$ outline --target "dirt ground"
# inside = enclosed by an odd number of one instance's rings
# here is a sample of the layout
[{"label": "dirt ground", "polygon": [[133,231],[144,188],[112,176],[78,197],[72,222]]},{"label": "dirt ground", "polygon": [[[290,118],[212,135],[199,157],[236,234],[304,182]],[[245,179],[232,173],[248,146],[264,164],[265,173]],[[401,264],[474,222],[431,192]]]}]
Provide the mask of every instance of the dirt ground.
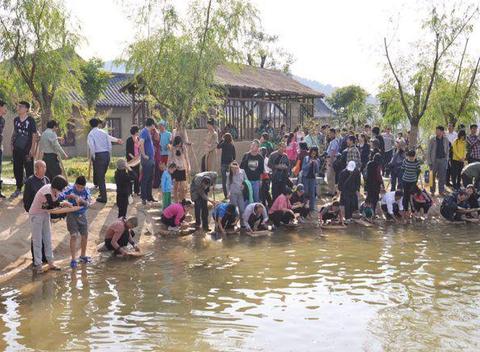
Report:
[{"label": "dirt ground", "polygon": [[[0,252],[0,283],[8,279],[23,270],[29,269],[32,263],[30,250],[31,238],[31,227],[28,215],[23,208],[22,197],[11,201],[7,199],[0,200],[0,241],[2,250]],[[109,225],[117,219],[118,209],[115,205],[115,193],[109,193],[109,199],[107,204],[96,203],[88,210],[89,230],[89,238],[87,250],[87,255],[94,257],[98,255],[96,246],[104,241],[104,234]],[[128,210],[128,216],[138,216],[139,225],[135,232],[140,235],[140,243],[146,239],[145,234],[152,234],[155,230],[155,217],[160,214],[160,205],[143,207],[138,197]],[[69,240],[70,236],[66,228],[66,220],[61,220],[52,224],[52,236],[54,257],[56,262],[62,267],[68,268],[70,260]]]}]

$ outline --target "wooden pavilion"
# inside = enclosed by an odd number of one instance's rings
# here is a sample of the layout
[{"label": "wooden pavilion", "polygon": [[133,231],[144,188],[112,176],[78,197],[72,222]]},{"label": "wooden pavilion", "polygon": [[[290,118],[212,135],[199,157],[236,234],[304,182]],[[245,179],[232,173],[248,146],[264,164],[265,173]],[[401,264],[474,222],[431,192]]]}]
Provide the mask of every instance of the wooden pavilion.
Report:
[{"label": "wooden pavilion", "polygon": [[[264,120],[272,120],[274,128],[278,129],[284,123],[289,130],[297,125],[302,125],[304,120],[309,117],[314,117],[315,98],[324,98],[323,94],[308,87],[299,82],[284,72],[244,65],[237,67],[222,65],[217,68],[215,80],[215,84],[224,89],[226,93],[224,104],[214,110],[218,112],[219,127],[223,128],[227,124],[234,126],[238,132],[238,140],[249,140],[258,137],[256,131]],[[132,123],[142,125],[145,118],[149,115],[148,106],[143,96],[144,92],[139,87],[143,86],[138,78],[136,82],[131,82],[120,89],[124,92],[128,92],[132,98]],[[206,128],[206,117],[198,117],[195,128]]]}]

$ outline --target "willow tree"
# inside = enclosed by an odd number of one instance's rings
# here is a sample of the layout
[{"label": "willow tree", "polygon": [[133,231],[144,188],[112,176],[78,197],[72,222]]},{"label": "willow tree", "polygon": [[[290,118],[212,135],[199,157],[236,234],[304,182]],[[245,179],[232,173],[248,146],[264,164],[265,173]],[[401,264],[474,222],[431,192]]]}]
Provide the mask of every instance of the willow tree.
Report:
[{"label": "willow tree", "polygon": [[147,92],[163,107],[167,109],[176,121],[183,125],[203,113],[207,113],[211,107],[219,104],[223,92],[214,85],[216,68],[220,65],[240,61],[239,45],[253,24],[252,20],[256,15],[256,10],[248,1],[230,0],[211,0],[207,1],[194,1],[189,4],[187,15],[182,18],[171,3],[163,1],[149,1],[149,10],[141,14],[152,13],[152,4],[160,4],[159,8],[153,12],[157,19],[153,24],[141,16],[138,25],[149,23],[148,32],[127,48],[127,68],[140,75]]},{"label": "willow tree", "polygon": [[471,32],[473,28],[472,24],[478,13],[478,7],[455,5],[447,10],[447,6],[441,8],[434,6],[429,16],[423,23],[422,29],[425,33],[426,42],[416,42],[409,54],[399,59],[396,64],[392,58],[389,45],[386,36],[384,40],[384,48],[390,74],[387,78],[387,84],[393,82],[396,87],[401,106],[410,124],[410,140],[413,146],[417,144],[419,126],[427,111],[435,81],[447,62],[447,58],[451,58],[461,38]]},{"label": "willow tree", "polygon": [[64,127],[71,115],[71,91],[79,88],[77,75],[80,58],[76,55],[75,50],[81,40],[78,29],[74,25],[61,0],[2,0],[0,4],[0,55],[4,60],[3,69],[10,81],[22,83],[28,91],[32,100],[39,110],[42,128],[46,127],[47,121],[55,117]]}]

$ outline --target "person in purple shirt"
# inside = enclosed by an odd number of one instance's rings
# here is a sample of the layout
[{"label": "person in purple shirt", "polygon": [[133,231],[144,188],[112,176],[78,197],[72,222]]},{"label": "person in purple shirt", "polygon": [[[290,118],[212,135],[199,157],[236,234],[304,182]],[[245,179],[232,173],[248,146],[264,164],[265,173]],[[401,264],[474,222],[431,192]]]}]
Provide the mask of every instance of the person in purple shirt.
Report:
[{"label": "person in purple shirt", "polygon": [[141,194],[142,204],[145,205],[147,201],[156,202],[152,195],[153,181],[154,169],[155,165],[154,154],[154,149],[153,142],[151,136],[151,132],[155,127],[155,121],[151,118],[147,118],[145,126],[140,133],[140,148],[142,173],[141,186]]}]

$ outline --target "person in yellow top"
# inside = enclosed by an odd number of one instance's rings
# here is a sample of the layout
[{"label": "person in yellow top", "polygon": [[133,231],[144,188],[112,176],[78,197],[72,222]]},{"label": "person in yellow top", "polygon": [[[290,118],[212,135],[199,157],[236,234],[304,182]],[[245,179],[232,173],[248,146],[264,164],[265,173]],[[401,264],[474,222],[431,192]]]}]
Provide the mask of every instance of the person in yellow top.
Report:
[{"label": "person in yellow top", "polygon": [[467,152],[466,138],[466,134],[464,130],[460,130],[458,134],[457,139],[454,140],[452,144],[452,152],[453,156],[452,157],[451,172],[452,182],[454,189],[459,189],[461,180],[461,172],[464,166],[464,162],[466,158]]}]

